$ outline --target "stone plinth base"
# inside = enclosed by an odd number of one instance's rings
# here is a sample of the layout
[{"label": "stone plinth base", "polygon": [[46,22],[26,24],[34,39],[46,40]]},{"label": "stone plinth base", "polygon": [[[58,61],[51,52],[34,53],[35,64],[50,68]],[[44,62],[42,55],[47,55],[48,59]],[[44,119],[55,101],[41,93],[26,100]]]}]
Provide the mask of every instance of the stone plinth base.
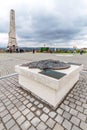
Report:
[{"label": "stone plinth base", "polygon": [[[53,73],[53,75],[58,73],[59,75],[59,77],[58,78],[54,78],[46,75],[41,71],[43,70],[37,69],[29,69],[28,67],[20,66],[22,65],[17,65],[15,68],[16,71],[19,75],[19,84],[23,86],[26,90],[28,90],[34,94],[35,96],[39,97],[45,102],[54,108],[55,108],[59,105],[66,95],[74,85],[79,79],[79,72],[81,71],[82,67],[82,65],[79,65],[71,64],[71,67],[67,69],[61,70],[54,70],[50,73]],[[49,75],[49,72],[48,73]]]}]

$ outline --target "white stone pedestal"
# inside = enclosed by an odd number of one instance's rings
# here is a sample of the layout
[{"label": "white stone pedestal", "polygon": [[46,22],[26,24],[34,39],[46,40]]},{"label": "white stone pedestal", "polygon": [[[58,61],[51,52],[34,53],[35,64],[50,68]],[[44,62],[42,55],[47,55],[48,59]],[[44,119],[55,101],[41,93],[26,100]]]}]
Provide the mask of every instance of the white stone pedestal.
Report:
[{"label": "white stone pedestal", "polygon": [[43,71],[39,69],[30,69],[30,68],[19,65],[18,64],[15,68],[16,71],[19,75],[19,84],[23,86],[22,87],[31,92],[36,96],[40,98],[44,101],[50,105],[55,108],[59,105],[66,95],[74,85],[79,79],[79,73],[82,69],[82,65],[75,65],[71,64],[71,67],[67,69],[61,70],[54,70],[54,71],[62,73],[65,73],[66,75],[59,79],[54,78],[44,75],[40,73],[39,72]]}]

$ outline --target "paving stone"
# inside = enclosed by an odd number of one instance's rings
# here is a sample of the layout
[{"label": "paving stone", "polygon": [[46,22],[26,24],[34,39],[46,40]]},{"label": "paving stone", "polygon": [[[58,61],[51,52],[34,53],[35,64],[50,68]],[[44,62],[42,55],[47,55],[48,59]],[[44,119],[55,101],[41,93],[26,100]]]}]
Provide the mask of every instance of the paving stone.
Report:
[{"label": "paving stone", "polygon": [[13,113],[13,117],[16,119],[22,115],[21,112],[17,111],[14,115]]},{"label": "paving stone", "polygon": [[29,100],[26,100],[23,102],[24,104],[25,105],[29,103]]},{"label": "paving stone", "polygon": [[53,130],[64,130],[64,128],[59,124],[57,122]]},{"label": "paving stone", "polygon": [[27,130],[36,130],[36,128],[32,126]]},{"label": "paving stone", "polygon": [[76,106],[76,104],[71,102],[69,105],[70,107],[75,108]]},{"label": "paving stone", "polygon": [[35,115],[31,112],[27,115],[27,119],[30,121],[34,116]]},{"label": "paving stone", "polygon": [[86,114],[87,116],[87,109],[84,109],[84,114]]},{"label": "paving stone", "polygon": [[77,116],[78,112],[78,111],[72,108],[70,111],[71,114],[75,116]]},{"label": "paving stone", "polygon": [[10,111],[11,114],[15,114],[13,113],[17,112],[17,108],[15,107],[13,107]]},{"label": "paving stone", "polygon": [[23,105],[22,104],[19,108],[20,111],[23,111],[26,107]]},{"label": "paving stone", "polygon": [[53,126],[54,128],[55,122],[53,119],[49,118],[46,123],[52,130]]},{"label": "paving stone", "polygon": [[76,126],[73,126],[72,130],[82,130]]},{"label": "paving stone", "polygon": [[40,119],[36,117],[32,119],[31,122],[35,127],[40,123]]},{"label": "paving stone", "polygon": [[78,114],[78,118],[84,121],[86,121],[87,116],[79,112]]},{"label": "paving stone", "polygon": [[14,126],[9,129],[11,130],[20,130],[19,126],[17,124],[15,125]]},{"label": "paving stone", "polygon": [[61,115],[57,115],[55,119],[60,125],[62,123],[64,119]]},{"label": "paving stone", "polygon": [[72,97],[73,97],[73,93],[72,95],[71,93],[67,96]]},{"label": "paving stone", "polygon": [[70,107],[64,104],[62,104],[61,107],[62,109],[68,112],[70,111]]},{"label": "paving stone", "polygon": [[69,105],[69,101],[67,100],[65,100],[64,103],[65,105]]},{"label": "paving stone", "polygon": [[9,106],[7,105],[11,104],[11,101],[8,101],[4,103],[6,104],[4,105]]},{"label": "paving stone", "polygon": [[63,117],[69,120],[71,118],[71,114],[65,111],[63,114]]},{"label": "paving stone", "polygon": [[75,102],[76,104],[81,106],[82,104],[82,102],[81,101],[77,101]]},{"label": "paving stone", "polygon": [[27,130],[31,125],[29,121],[24,121],[26,122],[22,123],[21,127],[23,130]]},{"label": "paving stone", "polygon": [[83,108],[81,106],[77,106],[76,109],[77,110],[81,112],[83,112]]},{"label": "paving stone", "polygon": [[35,111],[36,110],[36,106],[35,108],[34,106],[30,108],[32,110],[30,111]]},{"label": "paving stone", "polygon": [[73,104],[75,101],[75,99],[73,98],[69,98],[69,102],[70,100]]},{"label": "paving stone", "polygon": [[19,125],[23,123],[26,119],[23,115],[21,116],[17,119],[17,121]]},{"label": "paving stone", "polygon": [[38,130],[46,130],[47,127],[42,121],[37,127]]},{"label": "paving stone", "polygon": [[27,108],[21,112],[25,115],[26,115],[31,111]]},{"label": "paving stone", "polygon": [[84,98],[80,98],[80,100],[81,102],[86,103],[86,100]]},{"label": "paving stone", "polygon": [[49,111],[49,115],[52,119],[53,118],[55,117],[57,113],[53,111],[51,111],[50,113]]},{"label": "paving stone", "polygon": [[22,104],[22,103],[23,102],[19,101],[15,104],[18,109]]},{"label": "paving stone", "polygon": [[4,123],[5,123],[11,119],[12,118],[10,114],[8,114],[2,119]]},{"label": "paving stone", "polygon": [[37,101],[35,101],[34,104],[37,105],[40,103]]},{"label": "paving stone", "polygon": [[64,120],[63,125],[67,130],[71,130],[72,125],[68,120]]},{"label": "paving stone", "polygon": [[5,110],[4,111],[0,113],[0,117],[3,117],[9,113],[7,112],[9,111]]},{"label": "paving stone", "polygon": [[9,104],[11,105],[7,106],[8,110],[12,109],[14,106],[14,104]]},{"label": "paving stone", "polygon": [[81,98],[78,96],[74,96],[74,99],[79,100]]},{"label": "paving stone", "polygon": [[0,107],[4,105],[3,104],[1,101],[0,106]]},{"label": "paving stone", "polygon": [[5,107],[3,106],[0,107],[0,111],[1,113],[4,109],[5,111]]},{"label": "paving stone", "polygon": [[47,113],[50,111],[47,107],[44,107],[43,110],[46,114]]},{"label": "paving stone", "polygon": [[5,125],[7,129],[8,130],[13,126],[15,125],[15,121],[12,119],[8,121]]},{"label": "paving stone", "polygon": [[49,116],[43,113],[40,117],[41,120],[45,122],[46,122],[49,117],[47,117]]},{"label": "paving stone", "polygon": [[31,108],[33,104],[31,103],[30,103],[26,105],[28,106],[26,107]]},{"label": "paving stone", "polygon": [[87,123],[86,123],[82,121],[81,120],[80,127],[81,128],[84,130],[87,130]]},{"label": "paving stone", "polygon": [[52,130],[49,128],[45,129],[48,130]]},{"label": "paving stone", "polygon": [[77,126],[79,126],[80,120],[81,119],[76,118],[78,117],[72,116],[71,121],[71,122]]},{"label": "paving stone", "polygon": [[34,113],[38,116],[40,116],[42,113],[43,112],[39,109]]},{"label": "paving stone", "polygon": [[3,124],[1,122],[0,124],[0,130],[3,130],[4,128]]},{"label": "paving stone", "polygon": [[82,106],[87,109],[87,104],[83,103],[83,105]]},{"label": "paving stone", "polygon": [[43,104],[40,103],[38,106],[38,108],[43,108]]},{"label": "paving stone", "polygon": [[33,102],[36,100],[34,98],[30,98],[30,101]]},{"label": "paving stone", "polygon": [[57,109],[58,114],[62,115],[64,110],[63,110],[60,108]]}]

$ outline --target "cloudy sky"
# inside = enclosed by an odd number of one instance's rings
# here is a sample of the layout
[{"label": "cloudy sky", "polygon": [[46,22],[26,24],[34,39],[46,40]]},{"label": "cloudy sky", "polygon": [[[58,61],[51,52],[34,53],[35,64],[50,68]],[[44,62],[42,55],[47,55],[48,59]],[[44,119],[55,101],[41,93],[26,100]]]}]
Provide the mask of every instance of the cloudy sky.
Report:
[{"label": "cloudy sky", "polygon": [[72,46],[81,47],[87,47],[87,0],[13,0],[0,0],[0,46],[7,46],[8,40],[9,25],[10,17],[10,9],[14,9],[16,18],[15,17],[16,27],[16,32],[17,42],[19,46],[35,47],[42,46],[47,46],[66,47],[74,47]]}]

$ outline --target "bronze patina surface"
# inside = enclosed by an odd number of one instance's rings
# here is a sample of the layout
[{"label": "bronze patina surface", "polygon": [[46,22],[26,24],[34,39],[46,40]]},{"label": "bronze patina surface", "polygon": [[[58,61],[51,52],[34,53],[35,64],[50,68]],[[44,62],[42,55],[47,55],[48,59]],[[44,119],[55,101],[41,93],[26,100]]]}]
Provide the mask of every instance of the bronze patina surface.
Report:
[{"label": "bronze patina surface", "polygon": [[30,68],[37,68],[42,70],[51,69],[55,70],[66,69],[70,67],[70,64],[63,62],[58,61],[60,60],[53,60],[47,59],[49,60],[42,60],[29,63],[24,65],[24,66],[28,66]]}]

